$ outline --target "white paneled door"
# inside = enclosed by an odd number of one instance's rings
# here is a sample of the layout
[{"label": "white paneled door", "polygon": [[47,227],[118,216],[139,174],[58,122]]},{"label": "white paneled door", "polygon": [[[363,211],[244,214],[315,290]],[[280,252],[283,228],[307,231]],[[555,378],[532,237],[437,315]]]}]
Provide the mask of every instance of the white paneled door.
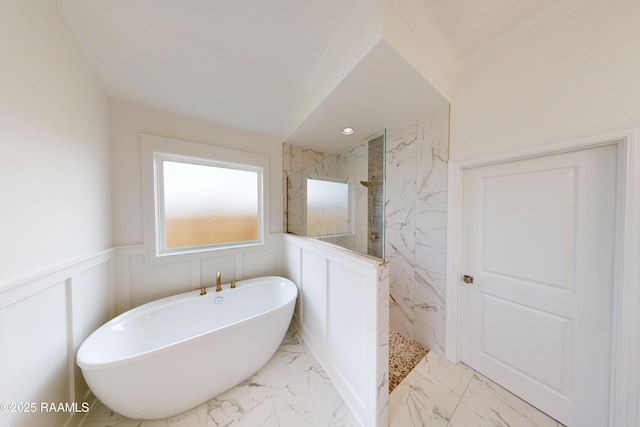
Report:
[{"label": "white paneled door", "polygon": [[612,145],[469,169],[464,172],[462,264],[461,307],[461,360],[561,422],[570,426],[608,426],[612,301],[616,212],[617,148]]}]

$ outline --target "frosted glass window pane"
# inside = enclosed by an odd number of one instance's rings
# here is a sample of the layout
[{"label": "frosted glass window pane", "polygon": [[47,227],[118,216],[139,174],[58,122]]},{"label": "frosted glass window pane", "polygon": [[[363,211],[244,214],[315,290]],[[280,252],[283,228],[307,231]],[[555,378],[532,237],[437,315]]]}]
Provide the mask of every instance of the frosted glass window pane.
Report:
[{"label": "frosted glass window pane", "polygon": [[258,240],[259,220],[259,177],[257,171],[251,171],[197,164],[163,161],[163,203],[165,227],[165,249],[172,249]]},{"label": "frosted glass window pane", "polygon": [[307,235],[325,235],[344,234],[349,232],[349,215],[348,184],[343,183],[308,178],[307,181]]}]

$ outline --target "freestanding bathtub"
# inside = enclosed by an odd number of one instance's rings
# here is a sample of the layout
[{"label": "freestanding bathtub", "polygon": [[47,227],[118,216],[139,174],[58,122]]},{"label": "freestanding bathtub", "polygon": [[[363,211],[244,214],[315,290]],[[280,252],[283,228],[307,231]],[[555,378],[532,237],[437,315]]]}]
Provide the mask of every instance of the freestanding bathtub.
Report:
[{"label": "freestanding bathtub", "polygon": [[277,350],[291,321],[298,288],[290,280],[280,277],[261,277],[237,282],[237,287],[232,289],[226,283],[220,293],[209,287],[206,295],[201,296],[199,290],[157,300],[127,311],[103,325],[86,339],[78,350],[77,361],[90,388],[100,401],[113,410],[130,418],[159,419],[175,415],[201,404],[245,380],[265,365]]}]

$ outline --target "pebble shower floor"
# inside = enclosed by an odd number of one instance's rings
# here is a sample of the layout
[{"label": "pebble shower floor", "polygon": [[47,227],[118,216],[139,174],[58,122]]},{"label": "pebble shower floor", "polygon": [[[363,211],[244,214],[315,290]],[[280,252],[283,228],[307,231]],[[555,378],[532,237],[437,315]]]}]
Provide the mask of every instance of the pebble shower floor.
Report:
[{"label": "pebble shower floor", "polygon": [[389,394],[399,384],[426,355],[428,351],[418,343],[405,337],[395,330],[390,328],[389,339]]}]

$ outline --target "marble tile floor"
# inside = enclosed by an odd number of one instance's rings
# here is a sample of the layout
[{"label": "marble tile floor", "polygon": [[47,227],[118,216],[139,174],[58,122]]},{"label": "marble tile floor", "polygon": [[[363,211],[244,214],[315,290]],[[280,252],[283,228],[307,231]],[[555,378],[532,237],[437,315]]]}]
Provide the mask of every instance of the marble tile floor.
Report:
[{"label": "marble tile floor", "polygon": [[[333,385],[313,357],[307,354],[296,331],[290,328],[277,352],[264,368],[246,381],[217,397],[187,412],[162,420],[134,420],[121,416],[98,402],[92,408],[81,426],[88,427],[169,427],[173,426],[192,427],[360,427]],[[453,365],[431,350],[392,392],[389,399],[389,427],[425,426],[430,427],[560,427],[564,426],[463,364]]]},{"label": "marble tile floor", "polygon": [[290,327],[281,345],[271,360],[260,371],[244,382],[211,400],[187,412],[162,420],[134,420],[121,416],[98,402],[93,406],[85,420],[81,425],[85,427],[167,427],[173,426],[192,427],[291,427],[295,426],[326,427],[330,426],[343,427],[359,427],[358,423],[325,373],[312,356],[306,353],[301,343],[301,339],[295,329]]},{"label": "marble tile floor", "polygon": [[431,350],[389,396],[389,427],[411,427],[415,426],[442,427],[563,427],[563,425],[475,371],[462,364],[455,365],[445,360]]}]

